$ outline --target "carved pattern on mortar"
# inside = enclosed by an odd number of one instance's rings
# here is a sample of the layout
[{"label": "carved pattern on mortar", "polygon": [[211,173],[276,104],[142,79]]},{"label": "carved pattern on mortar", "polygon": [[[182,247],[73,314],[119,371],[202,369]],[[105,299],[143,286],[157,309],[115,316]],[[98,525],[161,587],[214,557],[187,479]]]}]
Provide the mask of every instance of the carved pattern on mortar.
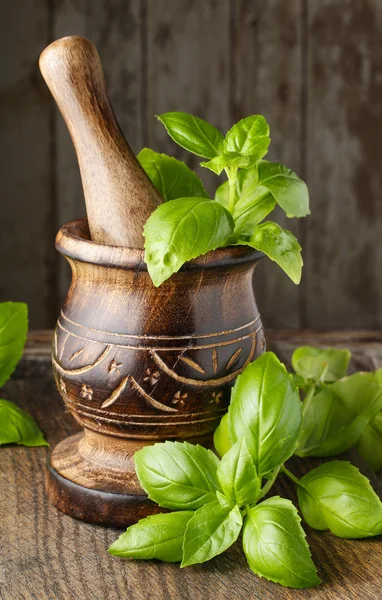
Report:
[{"label": "carved pattern on mortar", "polygon": [[[192,345],[191,341],[206,337],[218,337],[228,332],[196,335],[192,338],[183,336],[173,338],[162,336],[161,340],[188,340],[190,344],[179,347],[175,346],[165,347],[133,346],[102,342],[82,337],[68,330],[59,321],[58,325],[65,334],[61,344],[57,344],[57,329],[55,335],[53,364],[61,376],[58,380],[60,389],[64,396],[68,393],[62,375],[72,376],[76,377],[87,373],[100,365],[113,349],[120,349],[146,352],[154,362],[157,368],[146,367],[142,379],[154,389],[162,373],[167,375],[179,383],[201,389],[211,387],[216,387],[230,382],[242,371],[253,358],[257,344],[257,335],[262,329],[261,325],[249,333],[232,339],[218,341],[213,344],[196,344]],[[213,374],[217,373],[219,368],[218,357],[218,348],[223,346],[236,344],[252,338],[247,358],[242,365],[229,374],[227,372],[236,363],[243,351],[243,345],[236,349],[226,363],[224,370],[227,374],[217,378],[207,379],[197,379],[193,377],[181,375],[174,370],[179,360],[191,370],[206,376],[206,370],[197,361],[184,354],[197,350],[211,350],[211,363]],[[104,409],[112,405],[118,400],[128,384],[153,408],[161,412],[170,413],[178,413],[184,406],[189,396],[182,388],[174,394],[170,401],[170,406],[157,400],[141,386],[138,379],[131,374],[127,374],[120,382],[108,397],[101,404],[100,408]],[[104,347],[92,362],[78,368],[69,369],[60,364],[65,351],[65,347],[70,337],[81,340],[88,344],[71,354],[66,364],[73,361],[83,353],[89,344],[97,344]],[[123,362],[118,362],[116,357],[109,362],[107,369],[109,376],[120,374],[124,367]],[[93,392],[90,386],[85,381],[81,389],[80,396],[88,400],[92,400]],[[169,351],[176,352],[177,356],[172,367],[168,366],[164,360],[166,355]],[[110,336],[134,337],[136,340],[146,342],[147,338],[143,336],[109,333]],[[253,322],[235,329],[227,330],[230,335],[260,321],[258,316]],[[214,391],[210,403],[219,404],[223,393]],[[78,327],[84,328],[65,317],[65,319]]]}]

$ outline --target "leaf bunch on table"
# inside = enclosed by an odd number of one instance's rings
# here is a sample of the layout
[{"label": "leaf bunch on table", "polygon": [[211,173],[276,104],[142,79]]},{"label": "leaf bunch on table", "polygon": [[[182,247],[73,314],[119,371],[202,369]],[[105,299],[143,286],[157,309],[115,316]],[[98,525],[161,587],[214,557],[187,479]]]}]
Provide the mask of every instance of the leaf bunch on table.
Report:
[{"label": "leaf bunch on table", "polygon": [[[26,340],[28,327],[28,314],[27,305],[23,303],[2,302],[0,306],[0,388],[4,385],[14,371],[21,357]],[[8,400],[0,398],[0,445],[15,443],[30,446],[37,446],[48,445],[43,436],[37,424],[29,414]]]},{"label": "leaf bunch on table", "polygon": [[300,457],[308,456],[327,457],[336,455],[346,451],[355,446],[359,452],[373,470],[379,470],[382,466],[382,369],[376,372],[358,372],[348,376],[348,367],[351,356],[350,350],[322,349],[306,346],[297,349],[292,356],[292,365],[296,374],[295,382],[301,389],[304,396],[303,405],[303,430],[296,453]]},{"label": "leaf bunch on table", "polygon": [[[220,460],[211,450],[184,442],[166,442],[143,448],[135,456],[136,471],[141,484],[151,500],[172,512],[149,517],[128,528],[109,549],[110,554],[124,558],[155,559],[179,563],[184,567],[207,561],[228,549],[242,535],[241,543],[250,569],[257,575],[285,586],[299,588],[312,587],[320,584],[296,507],[290,500],[269,494],[279,474],[287,475],[296,485],[300,510],[306,522],[315,529],[328,529],[337,536],[347,538],[361,538],[382,534],[382,504],[366,477],[347,461],[332,461],[312,470],[299,480],[284,464],[299,449],[304,438],[304,410],[294,378],[273,353],[267,352],[247,367],[237,379],[232,392],[229,409],[215,432],[214,441]],[[337,374],[336,368],[343,369],[343,362],[326,369],[328,379]]]},{"label": "leaf bunch on table", "polygon": [[229,179],[217,188],[214,199],[210,199],[199,177],[183,163],[171,157],[146,148],[139,153],[138,159],[154,185],[165,200],[150,216],[144,228],[145,242],[145,258],[151,278],[157,287],[174,273],[187,261],[220,247],[239,245],[246,245],[262,252],[279,265],[296,285],[300,281],[302,268],[301,247],[293,234],[272,221],[263,221],[278,206],[290,217],[303,217],[310,214],[307,186],[295,173],[283,165],[264,160],[270,143],[270,128],[264,117],[258,114],[247,117],[231,127],[225,136],[212,125],[197,117],[184,112],[169,112],[158,117],[173,140],[187,150],[207,160],[199,164],[219,175],[224,171]]}]

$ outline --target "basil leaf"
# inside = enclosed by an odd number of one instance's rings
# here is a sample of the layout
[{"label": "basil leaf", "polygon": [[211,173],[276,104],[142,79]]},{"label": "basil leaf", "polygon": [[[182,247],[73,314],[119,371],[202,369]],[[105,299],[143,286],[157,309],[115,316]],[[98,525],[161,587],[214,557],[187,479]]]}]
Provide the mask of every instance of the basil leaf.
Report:
[{"label": "basil leaf", "polygon": [[296,450],[302,422],[302,404],[299,398],[299,393],[293,382],[292,376],[288,374],[285,367],[272,352],[266,352],[250,364],[246,368],[237,378],[231,395],[231,401],[228,414],[229,432],[231,440],[235,442],[245,437],[248,448],[260,477],[278,467],[288,459]]},{"label": "basil leaf", "polygon": [[276,223],[270,221],[256,225],[251,236],[247,238],[239,239],[236,243],[250,246],[261,251],[278,264],[296,285],[300,282],[303,263],[301,255],[301,247],[294,235],[289,231],[282,228]]},{"label": "basil leaf", "polygon": [[130,527],[112,544],[108,550],[109,554],[122,558],[147,559],[156,559],[167,562],[180,562],[182,559],[182,551],[183,539],[186,528],[189,521],[194,514],[194,511],[179,511],[167,514],[159,514],[147,517]]},{"label": "basil leaf", "polygon": [[220,175],[223,170],[228,167],[241,168],[245,169],[249,167],[256,162],[256,161],[247,156],[243,156],[236,152],[226,153],[228,152],[224,152],[206,162],[201,162],[200,165],[212,171],[218,175]]},{"label": "basil leaf", "polygon": [[162,507],[178,510],[189,509],[197,509],[205,504],[216,500],[216,491],[221,489],[217,477],[217,469],[219,461],[212,451],[206,449],[199,445],[194,445],[187,442],[164,442],[145,447],[135,454],[135,462],[136,472],[140,482],[148,497]]},{"label": "basil leaf", "polygon": [[250,157],[252,159],[261,159],[267,153],[270,142],[269,131],[269,126],[263,115],[253,115],[243,119],[236,124],[228,131],[224,140],[224,151],[228,153],[237,153],[241,155]]},{"label": "basil leaf", "polygon": [[306,380],[312,380],[316,382],[320,381],[331,383],[347,375],[348,367],[351,356],[351,352],[346,349],[342,349],[328,348],[324,349],[307,346],[302,346],[294,351],[292,358],[292,366],[296,373]]},{"label": "basil leaf", "polygon": [[[267,189],[258,185],[257,176],[257,172],[254,168],[248,171],[240,171],[237,177],[236,184],[234,209],[232,214],[235,224],[235,230],[234,235],[250,235],[253,231],[254,227],[264,219],[275,207],[276,202]],[[229,181],[222,184],[216,191],[215,199],[228,209],[229,199]]]},{"label": "basil leaf", "polygon": [[214,446],[219,455],[222,456],[233,446],[229,438],[228,427],[228,412],[222,418],[219,425],[216,429],[214,433],[213,442],[214,440]]},{"label": "basil leaf", "polygon": [[211,159],[219,154],[223,145],[223,134],[216,128],[212,125],[198,117],[182,112],[169,112],[157,116],[158,120],[164,125],[169,135],[178,145],[195,154],[202,157]]},{"label": "basil leaf", "polygon": [[215,201],[219,202],[222,206],[228,210],[229,202],[229,183],[230,182],[226,181],[224,183],[219,186],[216,190],[215,195]]},{"label": "basil leaf", "polygon": [[188,523],[184,537],[183,544],[183,556],[181,567],[189,566],[195,564],[205,562],[222,553],[234,543],[238,537],[242,526],[242,517],[238,507],[231,508],[223,508],[217,500],[198,509]]},{"label": "basil leaf", "polygon": [[221,461],[217,471],[218,479],[225,496],[240,506],[255,503],[259,494],[261,483],[259,479],[251,456],[249,452],[244,438],[234,445],[224,456]]},{"label": "basil leaf", "polygon": [[26,340],[28,325],[28,311],[26,303],[12,302],[4,302],[0,304],[0,388],[9,379],[22,355],[23,350]]},{"label": "basil leaf", "polygon": [[185,198],[163,203],[151,214],[144,227],[145,243],[145,258],[149,273],[155,286],[159,286],[182,266],[186,261],[204,254],[223,245],[233,232],[234,228],[233,220],[229,212],[216,201],[203,198]]},{"label": "basil leaf", "polygon": [[281,164],[265,161],[261,161],[258,166],[259,185],[263,186],[271,193],[275,200],[286,213],[288,217],[303,217],[310,214],[309,205],[309,195],[307,185],[290,169]]},{"label": "basil leaf", "polygon": [[344,538],[364,538],[382,534],[382,503],[372,488],[367,478],[363,476],[355,466],[345,461],[332,461],[319,466],[300,479],[300,484],[297,490],[301,511],[306,521],[311,527],[321,530],[330,529],[336,536]]},{"label": "basil leaf", "polygon": [[315,586],[321,582],[317,575],[316,569],[311,557],[304,531],[301,526],[298,513],[291,501],[278,497],[272,497],[250,510],[246,518],[243,530],[243,547],[249,566],[254,573],[269,580],[288,587],[299,588],[307,588]]},{"label": "basil leaf", "polygon": [[382,467],[382,413],[380,412],[364,429],[356,445],[358,451],[368,464],[371,469],[378,472]]},{"label": "basil leaf", "polygon": [[304,404],[303,415],[303,429],[296,454],[300,456],[331,456],[342,453],[350,448],[356,443],[365,427],[378,413],[382,407],[382,387],[378,382],[374,373],[366,373],[358,372],[323,388],[319,393],[310,398],[308,402]]},{"label": "basil leaf", "polygon": [[157,190],[166,201],[187,197],[193,197],[208,198],[208,195],[201,181],[198,177],[185,163],[167,155],[158,153],[148,148],[143,148],[137,158],[143,168]]},{"label": "basil leaf", "polygon": [[13,403],[4,399],[0,399],[0,445],[15,443],[22,445],[33,447],[40,446],[49,446],[37,424],[31,416],[25,411],[18,407]]}]

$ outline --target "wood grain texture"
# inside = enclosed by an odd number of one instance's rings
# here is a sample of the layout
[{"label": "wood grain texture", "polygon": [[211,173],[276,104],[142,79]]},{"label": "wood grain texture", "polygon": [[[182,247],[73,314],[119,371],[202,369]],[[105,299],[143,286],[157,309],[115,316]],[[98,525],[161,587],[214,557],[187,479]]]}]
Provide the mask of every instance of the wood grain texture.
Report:
[{"label": "wood grain texture", "polygon": [[206,169],[198,167],[202,159],[185,151],[172,141],[162,124],[156,121],[154,115],[172,111],[185,111],[209,121],[224,132],[230,127],[229,100],[229,62],[230,58],[229,37],[229,0],[206,0],[200,1],[178,0],[172,3],[165,0],[148,0],[147,5],[146,26],[147,98],[142,98],[146,110],[147,136],[146,143],[155,150],[173,155],[182,160],[186,160],[190,166],[198,171],[210,193],[214,193],[220,179]]},{"label": "wood grain texture", "polygon": [[348,0],[328,0],[318,2],[308,1],[308,79],[307,83],[308,149],[308,182],[313,198],[312,215],[306,222],[305,264],[306,322],[313,327],[346,327],[350,322],[355,327],[382,327],[382,204],[381,200],[382,172],[380,166],[382,127],[380,108],[382,100],[382,56],[380,50],[382,42],[382,6],[380,0],[363,0],[359,2]]},{"label": "wood grain texture", "polygon": [[99,55],[94,45],[86,38],[79,36],[68,36],[55,41],[44,50],[40,57],[39,65],[44,78],[57,103],[67,125],[75,147],[80,168],[90,231],[93,241],[105,244],[143,249],[143,227],[148,217],[162,201],[160,196],[139,164],[123,136],[110,103]]},{"label": "wood grain texture", "polygon": [[[267,159],[285,164],[303,178],[302,150],[301,145],[303,130],[302,97],[303,83],[301,71],[303,40],[302,2],[298,0],[269,0],[262,2],[241,0],[232,3],[230,27],[231,53],[231,75],[230,88],[231,118],[232,123],[250,114],[263,114],[270,124],[271,144]],[[300,327],[299,307],[304,287],[305,269],[303,273],[303,281],[300,286],[294,285],[276,265],[267,260],[260,265],[254,285],[259,305],[266,327]],[[291,231],[299,238],[304,219],[288,219],[279,208],[269,217]]]},{"label": "wood grain texture", "polygon": [[[309,542],[324,585],[312,590],[289,590],[258,578],[247,568],[239,541],[224,554],[205,564],[180,570],[177,565],[154,562],[123,561],[107,555],[106,549],[120,535],[117,530],[89,525],[72,519],[59,512],[48,503],[44,490],[44,471],[48,449],[9,446],[0,449],[1,457],[0,533],[2,541],[0,548],[0,599],[5,600],[117,600],[124,597],[139,600],[233,600],[275,600],[375,600],[380,597],[380,567],[382,556],[380,540],[339,540],[327,532],[318,532],[306,527]],[[51,379],[46,377],[30,377],[26,380],[21,377],[8,382],[3,395],[32,413],[44,430],[50,443],[54,444],[79,429],[65,410]],[[292,350],[302,343],[348,347],[357,352],[357,363],[350,366],[358,369],[382,366],[382,340],[380,332],[329,332],[322,334],[311,332],[276,332],[268,339],[270,348],[289,361]],[[34,356],[47,356],[48,347],[43,340],[49,338],[49,333],[32,335],[26,349],[24,365]],[[319,460],[292,460],[290,467],[298,476],[317,464]],[[289,480],[281,478],[274,491],[286,497],[295,497]],[[381,476],[371,475],[372,485],[382,495]],[[354,454],[353,458],[366,474],[370,475]]]},{"label": "wood grain texture", "polygon": [[51,124],[52,112],[50,106],[49,93],[39,73],[36,59],[49,38],[49,13],[47,3],[41,0],[27,5],[19,0],[12,3],[1,3],[0,11],[1,65],[0,102],[1,120],[0,124],[1,188],[0,285],[0,300],[27,301],[35,327],[42,327],[53,318],[55,289],[54,259],[51,252],[51,242],[54,238],[54,208],[51,195],[51,149],[52,139]]}]

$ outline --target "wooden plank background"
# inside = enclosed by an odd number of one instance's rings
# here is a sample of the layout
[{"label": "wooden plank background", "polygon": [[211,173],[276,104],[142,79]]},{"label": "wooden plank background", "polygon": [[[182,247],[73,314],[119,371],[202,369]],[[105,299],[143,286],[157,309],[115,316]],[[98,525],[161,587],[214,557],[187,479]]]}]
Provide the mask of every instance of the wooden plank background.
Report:
[{"label": "wooden plank background", "polygon": [[[289,222],[280,215],[280,222],[295,231],[303,245],[305,266],[303,281],[297,289],[271,261],[264,260],[256,272],[254,281],[259,307],[267,327],[378,328],[382,326],[382,204],[381,200],[382,178],[381,160],[382,140],[382,4],[381,0],[158,0],[33,0],[16,0],[0,4],[2,78],[0,84],[2,202],[0,248],[0,299],[24,300],[29,303],[32,327],[51,327],[67,291],[70,275],[67,265],[53,249],[54,236],[61,224],[85,214],[76,158],[65,127],[38,72],[37,61],[40,51],[55,38],[70,34],[83,34],[95,42],[102,58],[115,110],[126,136],[135,151],[146,145],[184,159],[194,168],[198,159],[188,155],[170,141],[153,114],[171,110],[184,110],[202,116],[224,130],[236,119],[255,113],[263,113],[271,124],[272,147],[268,158],[286,163],[308,181],[311,194],[312,216],[304,220]],[[202,172],[210,192],[218,182],[212,173]]]}]

